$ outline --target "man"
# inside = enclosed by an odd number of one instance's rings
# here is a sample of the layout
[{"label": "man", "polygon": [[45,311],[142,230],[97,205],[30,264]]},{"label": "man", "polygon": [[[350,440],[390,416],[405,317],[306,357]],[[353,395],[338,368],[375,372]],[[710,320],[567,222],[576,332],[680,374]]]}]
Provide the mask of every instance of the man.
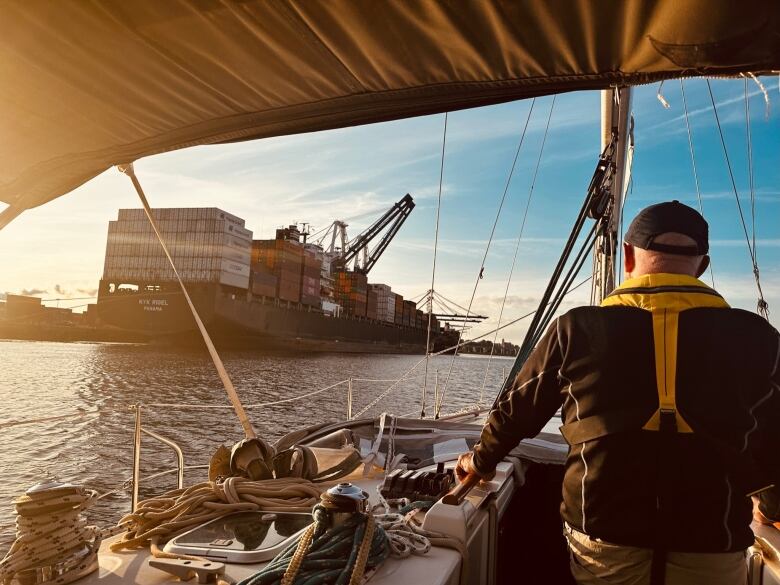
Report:
[{"label": "man", "polygon": [[750,495],[759,493],[757,517],[778,518],[774,485],[780,486],[780,336],[765,320],[749,312],[730,308],[719,294],[697,279],[708,266],[708,225],[700,214],[675,200],[645,208],[631,224],[624,241],[625,282],[598,307],[577,307],[554,322],[490,415],[475,450],[460,457],[457,474],[475,473],[488,478],[497,464],[521,439],[535,436],[561,406],[563,417],[562,434],[570,446],[565,473],[561,511],[571,554],[571,570],[578,583],[744,585],[746,577],[745,549],[752,544]]}]

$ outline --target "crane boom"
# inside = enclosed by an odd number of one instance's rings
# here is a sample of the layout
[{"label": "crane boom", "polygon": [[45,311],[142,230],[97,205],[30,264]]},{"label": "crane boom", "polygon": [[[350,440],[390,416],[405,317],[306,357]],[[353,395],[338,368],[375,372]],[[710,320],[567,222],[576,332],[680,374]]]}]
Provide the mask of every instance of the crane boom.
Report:
[{"label": "crane boom", "polygon": [[[342,253],[337,263],[344,268],[362,252],[363,262],[356,262],[355,271],[366,274],[371,270],[401,227],[415,206],[413,198],[407,193],[402,199],[397,202],[384,214],[369,227],[354,238],[342,249]],[[367,246],[384,231],[384,234],[370,252]]]}]

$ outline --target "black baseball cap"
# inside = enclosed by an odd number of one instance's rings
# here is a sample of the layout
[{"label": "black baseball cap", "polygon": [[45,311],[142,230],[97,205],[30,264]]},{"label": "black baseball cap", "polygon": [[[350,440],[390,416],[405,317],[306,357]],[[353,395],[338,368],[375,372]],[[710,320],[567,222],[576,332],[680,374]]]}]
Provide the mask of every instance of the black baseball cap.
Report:
[{"label": "black baseball cap", "polygon": [[[693,256],[706,255],[708,251],[708,224],[699,212],[675,200],[652,205],[640,211],[630,225],[625,235],[625,241],[630,244],[639,248],[671,254]],[[682,246],[654,243],[654,239],[658,236],[670,232],[680,233],[687,236],[694,240],[697,244],[688,246]]]}]

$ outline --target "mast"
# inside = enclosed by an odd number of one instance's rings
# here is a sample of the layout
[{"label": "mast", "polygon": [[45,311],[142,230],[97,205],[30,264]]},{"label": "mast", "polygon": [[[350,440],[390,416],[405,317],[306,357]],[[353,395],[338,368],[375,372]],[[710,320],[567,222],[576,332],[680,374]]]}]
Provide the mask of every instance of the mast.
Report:
[{"label": "mast", "polygon": [[594,246],[592,304],[599,304],[615,287],[617,281],[616,272],[623,269],[617,263],[619,247],[623,244],[619,240],[623,204],[630,177],[630,162],[633,145],[633,129],[630,123],[631,95],[631,88],[621,88],[601,91],[601,153],[612,143],[614,155],[612,161],[613,167],[610,188],[610,200]]}]

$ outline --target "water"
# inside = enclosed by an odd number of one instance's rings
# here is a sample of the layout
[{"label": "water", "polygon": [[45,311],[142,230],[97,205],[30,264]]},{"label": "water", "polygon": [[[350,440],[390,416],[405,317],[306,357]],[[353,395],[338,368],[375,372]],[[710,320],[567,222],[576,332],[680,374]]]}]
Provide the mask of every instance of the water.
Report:
[{"label": "water", "polygon": [[[104,493],[120,487],[131,474],[134,415],[130,407],[137,403],[229,404],[207,353],[137,345],[0,341],[0,522],[0,553],[13,541],[13,499],[29,487],[48,477],[80,483]],[[224,352],[223,360],[244,404],[264,403],[304,394],[349,378],[396,379],[419,361],[421,356],[325,354],[273,355],[243,352]],[[183,448],[186,465],[206,464],[218,445],[231,445],[244,435],[232,410],[191,410],[176,408],[145,408],[143,425],[177,442]],[[272,442],[291,430],[322,422],[343,420],[346,416],[347,383],[314,397],[290,403],[248,410],[257,434]],[[450,412],[476,404],[488,361],[485,357],[461,356],[455,361],[442,413]],[[424,364],[368,413],[419,414]],[[111,525],[130,508],[129,491],[122,490],[101,500],[89,513],[90,519],[101,526]],[[175,455],[166,447],[145,437],[142,452],[142,477],[175,466]],[[356,381],[353,385],[355,414],[385,390],[390,383]],[[451,364],[451,357],[441,356],[430,360],[427,414],[431,414],[435,370],[439,370],[442,383]],[[512,366],[507,358],[493,358],[485,394],[490,402],[502,378],[502,369]],[[142,498],[175,487],[175,473],[142,485]],[[206,480],[206,470],[192,470],[184,476],[187,484]],[[74,414],[74,417],[21,425],[15,422]]]}]

